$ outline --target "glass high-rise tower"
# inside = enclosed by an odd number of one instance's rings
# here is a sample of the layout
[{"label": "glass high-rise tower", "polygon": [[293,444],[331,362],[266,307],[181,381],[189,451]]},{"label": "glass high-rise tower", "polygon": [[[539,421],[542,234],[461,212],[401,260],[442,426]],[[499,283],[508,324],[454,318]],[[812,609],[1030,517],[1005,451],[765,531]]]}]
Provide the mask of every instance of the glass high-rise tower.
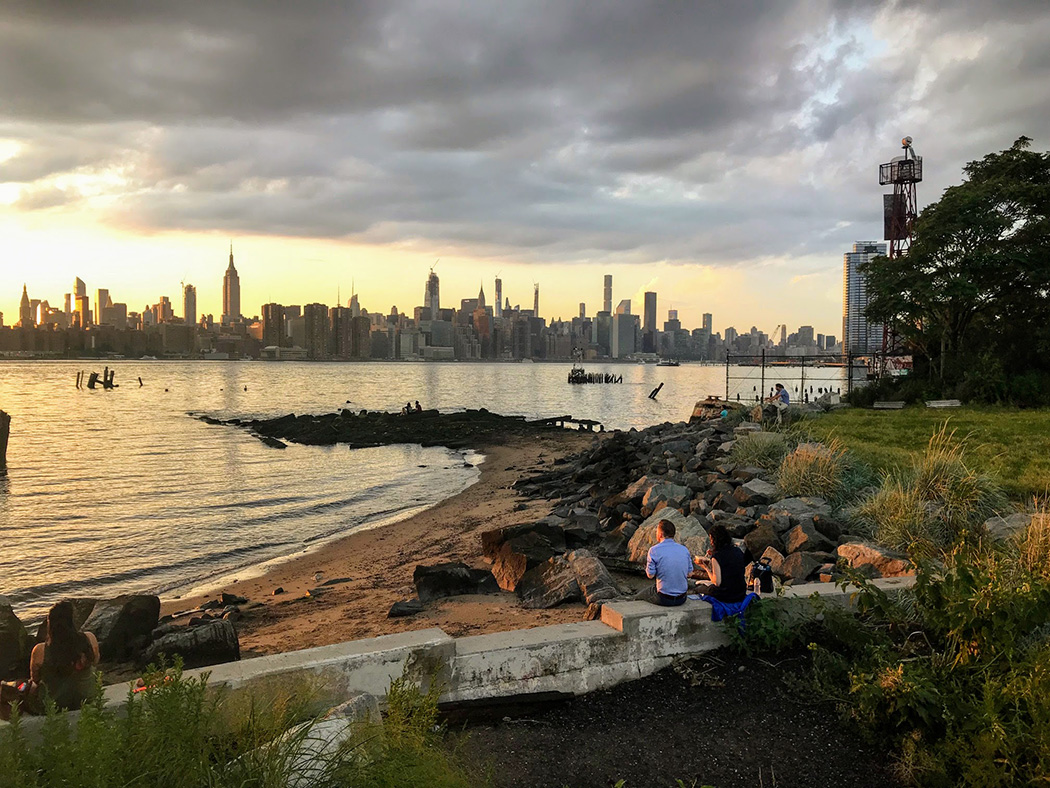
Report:
[{"label": "glass high-rise tower", "polygon": [[853,246],[853,250],[844,254],[843,279],[843,351],[863,354],[876,352],[882,349],[884,329],[882,324],[869,322],[864,313],[869,300],[866,276],[859,270],[859,266],[877,256],[885,256],[887,252],[887,243],[869,241],[858,241]]}]

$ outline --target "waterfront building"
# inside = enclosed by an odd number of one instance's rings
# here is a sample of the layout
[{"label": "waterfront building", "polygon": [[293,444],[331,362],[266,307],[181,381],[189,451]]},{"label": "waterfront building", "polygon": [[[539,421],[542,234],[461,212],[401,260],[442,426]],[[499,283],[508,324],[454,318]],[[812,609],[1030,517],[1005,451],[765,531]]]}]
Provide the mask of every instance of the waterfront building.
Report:
[{"label": "waterfront building", "polygon": [[286,336],[284,307],[280,304],[274,303],[269,303],[262,306],[262,323],[261,340],[264,347],[271,346],[279,347],[283,345],[287,345]]},{"label": "waterfront building", "polygon": [[190,325],[195,325],[198,319],[196,293],[196,288],[191,284],[184,285],[183,296],[183,312],[184,322]]},{"label": "waterfront building", "polygon": [[229,256],[229,263],[223,281],[223,304],[222,325],[228,325],[241,321],[241,309],[239,276],[234,264],[234,258],[231,242]]},{"label": "waterfront building", "polygon": [[642,332],[643,330],[642,345],[643,352],[652,353],[657,351],[656,331],[657,313],[657,293],[649,291],[644,293]]},{"label": "waterfront building", "polygon": [[875,352],[882,348],[884,328],[882,324],[869,322],[864,313],[869,301],[866,276],[859,270],[859,266],[867,263],[877,256],[885,256],[887,252],[887,244],[871,241],[858,241],[853,246],[852,251],[844,254],[843,273],[843,351],[864,354]]},{"label": "waterfront building", "polygon": [[614,358],[624,358],[633,354],[637,350],[635,341],[638,321],[637,316],[633,316],[628,312],[618,312],[612,317],[610,355]]}]

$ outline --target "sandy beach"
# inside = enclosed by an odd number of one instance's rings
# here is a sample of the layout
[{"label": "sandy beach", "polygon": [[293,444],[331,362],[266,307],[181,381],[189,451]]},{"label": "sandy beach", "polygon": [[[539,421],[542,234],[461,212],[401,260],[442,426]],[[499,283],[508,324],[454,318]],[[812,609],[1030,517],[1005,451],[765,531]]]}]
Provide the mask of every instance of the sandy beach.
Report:
[{"label": "sandy beach", "polygon": [[[511,593],[454,597],[430,603],[421,615],[393,619],[386,617],[392,603],[416,596],[411,577],[416,565],[458,560],[475,567],[488,566],[481,554],[479,534],[488,529],[541,518],[549,512],[549,502],[520,499],[510,487],[523,471],[551,463],[555,458],[578,451],[596,439],[590,434],[565,431],[483,448],[486,459],[480,466],[480,479],[463,492],[401,522],[353,534],[268,568],[265,574],[226,584],[220,589],[263,604],[247,611],[237,624],[243,657],[257,656],[436,626],[453,636],[471,635],[580,620],[586,607],[579,603],[548,610],[524,610]],[[163,604],[162,615],[188,609],[216,596],[218,592],[169,600]],[[308,595],[307,590],[348,577],[325,588],[319,595]],[[274,596],[277,587],[285,591]]]}]

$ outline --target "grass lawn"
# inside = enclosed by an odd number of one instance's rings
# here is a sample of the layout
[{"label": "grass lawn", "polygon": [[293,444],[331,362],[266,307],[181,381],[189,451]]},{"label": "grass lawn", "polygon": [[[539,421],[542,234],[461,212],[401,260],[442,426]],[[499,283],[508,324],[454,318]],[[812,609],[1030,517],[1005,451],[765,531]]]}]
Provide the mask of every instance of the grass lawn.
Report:
[{"label": "grass lawn", "polygon": [[836,437],[859,458],[881,471],[908,465],[912,456],[923,449],[931,436],[946,422],[965,443],[965,456],[975,468],[996,476],[1011,497],[1025,501],[1033,496],[1046,496],[1050,490],[1050,409],[1026,410],[998,407],[968,407],[946,410],[917,407],[909,407],[899,411],[878,411],[854,408],[838,411],[806,421],[805,427],[816,439],[825,440]]}]

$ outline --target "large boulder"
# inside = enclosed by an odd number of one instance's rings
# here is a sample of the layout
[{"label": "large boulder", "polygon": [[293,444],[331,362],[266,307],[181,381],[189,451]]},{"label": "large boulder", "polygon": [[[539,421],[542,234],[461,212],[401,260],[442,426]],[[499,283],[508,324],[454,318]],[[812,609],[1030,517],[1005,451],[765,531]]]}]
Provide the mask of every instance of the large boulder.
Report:
[{"label": "large boulder", "polygon": [[170,661],[177,655],[182,658],[184,668],[194,668],[240,660],[239,640],[234,626],[229,620],[214,620],[199,626],[181,628],[156,639],[145,652],[141,660],[143,664],[156,663],[162,654]]},{"label": "large boulder", "polygon": [[614,509],[618,506],[632,502],[640,504],[649,488],[660,482],[658,479],[654,480],[644,475],[633,482],[625,489],[621,492],[613,495],[605,500],[604,505],[610,509]]},{"label": "large boulder", "polygon": [[837,557],[852,568],[860,570],[874,576],[885,577],[895,577],[913,574],[914,570],[906,556],[884,547],[866,542],[850,542],[838,546],[836,550]]},{"label": "large boulder", "polygon": [[785,536],[784,543],[788,553],[803,552],[827,552],[835,549],[835,544],[816,529],[812,522],[803,522],[789,530]]},{"label": "large boulder", "polygon": [[92,632],[98,640],[101,658],[106,661],[117,661],[130,659],[141,653],[149,644],[153,631],[158,625],[160,614],[160,599],[153,595],[125,595],[109,600],[101,600],[95,603],[90,614],[83,624],[83,630]]},{"label": "large boulder", "polygon": [[535,531],[529,531],[504,542],[492,558],[492,573],[501,589],[513,592],[521,578],[528,570],[545,562],[558,552],[553,548],[549,539]]},{"label": "large boulder", "polygon": [[619,597],[619,592],[610,574],[602,562],[587,550],[580,549],[568,553],[566,557],[575,574],[576,579],[585,602],[589,605],[602,602]]},{"label": "large boulder", "polygon": [[676,540],[688,547],[692,555],[704,555],[710,546],[710,541],[704,526],[694,517],[685,515],[677,510],[664,507],[641,524],[629,541],[627,555],[628,560],[635,563],[645,563],[650,548],[657,543],[656,529],[660,520],[666,519],[674,523],[676,528]]},{"label": "large boulder", "polygon": [[499,586],[492,572],[488,570],[471,568],[460,562],[450,562],[430,566],[418,565],[413,574],[413,582],[417,590],[418,598],[424,602],[450,596],[499,593]]},{"label": "large boulder", "polygon": [[693,493],[688,487],[669,483],[653,485],[646,493],[642,502],[642,515],[649,516],[665,507],[680,509],[690,501]]},{"label": "large boulder", "polygon": [[562,555],[557,555],[541,565],[527,571],[518,584],[516,591],[523,607],[533,609],[544,609],[554,607],[565,602],[578,601],[582,598],[581,590],[575,573],[567,558]]},{"label": "large boulder", "polygon": [[0,680],[11,680],[25,678],[28,674],[29,660],[32,644],[27,629],[15,614],[12,607],[6,598],[0,596]]},{"label": "large boulder", "polygon": [[516,538],[531,534],[541,537],[546,540],[554,552],[563,552],[565,548],[564,535],[561,525],[554,523],[549,517],[534,523],[522,523],[481,532],[482,553],[493,561],[504,543]]},{"label": "large boulder", "polygon": [[778,495],[776,486],[759,478],[752,478],[736,488],[733,495],[736,501],[744,506],[768,505],[777,499]]},{"label": "large boulder", "polygon": [[761,557],[768,548],[773,548],[777,553],[782,555],[786,550],[783,542],[779,535],[771,524],[767,522],[759,525],[743,537],[745,545],[752,556]]}]

